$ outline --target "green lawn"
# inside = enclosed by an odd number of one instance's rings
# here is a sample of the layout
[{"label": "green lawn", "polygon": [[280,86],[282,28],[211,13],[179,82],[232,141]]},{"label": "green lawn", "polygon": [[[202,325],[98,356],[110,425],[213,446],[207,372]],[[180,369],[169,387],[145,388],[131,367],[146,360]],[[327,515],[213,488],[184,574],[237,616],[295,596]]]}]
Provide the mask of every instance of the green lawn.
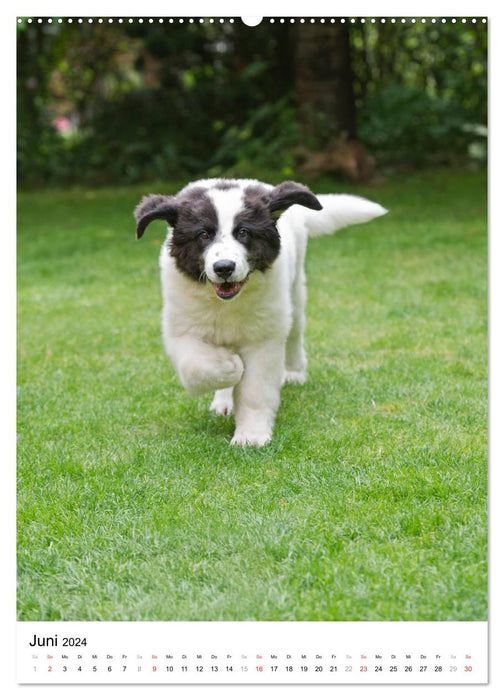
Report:
[{"label": "green lawn", "polygon": [[165,227],[157,221],[139,243],[134,238],[133,206],[148,191],[174,191],[181,183],[99,189],[26,193],[19,196],[18,235],[18,616],[20,620],[477,620],[486,619],[486,183],[484,173],[437,171],[392,178],[375,188],[354,188],[325,179],[310,183],[316,191],[352,191],[378,201],[391,211],[387,216],[310,242],[307,263],[309,297],[306,341],[310,380],[302,387],[285,387],[272,444],[260,449],[230,448],[233,422],[208,413],[209,397],[190,399],[179,384],[161,346],[158,254]]}]

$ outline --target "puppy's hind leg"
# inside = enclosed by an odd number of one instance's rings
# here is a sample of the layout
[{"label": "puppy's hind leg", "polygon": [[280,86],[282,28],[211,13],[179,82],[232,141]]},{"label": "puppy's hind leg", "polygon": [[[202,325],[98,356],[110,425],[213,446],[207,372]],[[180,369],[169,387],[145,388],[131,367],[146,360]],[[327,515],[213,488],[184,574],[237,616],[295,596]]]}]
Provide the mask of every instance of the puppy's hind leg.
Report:
[{"label": "puppy's hind leg", "polygon": [[283,379],[283,384],[292,383],[303,384],[306,379],[307,360],[304,345],[305,312],[306,296],[305,276],[302,269],[298,275],[292,293],[293,315],[292,324],[286,344],[285,369]]},{"label": "puppy's hind leg", "polygon": [[233,387],[226,388],[216,391],[212,402],[209,409],[218,415],[227,416],[231,415],[233,411]]}]

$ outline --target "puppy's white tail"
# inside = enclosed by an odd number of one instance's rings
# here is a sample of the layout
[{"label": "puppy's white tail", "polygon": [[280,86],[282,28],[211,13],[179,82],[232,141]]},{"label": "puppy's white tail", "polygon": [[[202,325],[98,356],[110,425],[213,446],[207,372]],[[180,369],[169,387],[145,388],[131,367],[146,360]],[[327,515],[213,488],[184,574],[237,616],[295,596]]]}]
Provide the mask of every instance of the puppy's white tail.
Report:
[{"label": "puppy's white tail", "polygon": [[361,197],[343,194],[316,195],[323,208],[319,211],[315,211],[304,208],[305,215],[304,220],[308,228],[308,232],[310,237],[333,233],[337,230],[352,224],[363,223],[387,213],[386,209],[376,203]]}]

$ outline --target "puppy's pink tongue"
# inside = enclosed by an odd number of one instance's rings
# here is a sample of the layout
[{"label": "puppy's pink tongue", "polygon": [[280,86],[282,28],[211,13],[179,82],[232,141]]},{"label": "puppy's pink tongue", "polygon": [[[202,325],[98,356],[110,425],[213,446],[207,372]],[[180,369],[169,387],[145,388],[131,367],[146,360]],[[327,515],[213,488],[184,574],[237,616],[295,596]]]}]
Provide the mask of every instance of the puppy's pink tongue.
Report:
[{"label": "puppy's pink tongue", "polygon": [[221,283],[223,284],[214,283],[213,285],[217,295],[223,299],[229,299],[235,296],[240,290],[243,284],[239,282],[235,282],[233,283]]}]

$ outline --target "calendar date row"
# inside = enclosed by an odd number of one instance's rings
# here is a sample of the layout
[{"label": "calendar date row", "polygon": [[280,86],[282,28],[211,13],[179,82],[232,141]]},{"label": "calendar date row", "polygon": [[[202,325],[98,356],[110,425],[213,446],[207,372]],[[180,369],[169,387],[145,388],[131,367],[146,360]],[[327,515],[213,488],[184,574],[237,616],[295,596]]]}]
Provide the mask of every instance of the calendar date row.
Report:
[{"label": "calendar date row", "polygon": [[473,666],[469,664],[458,665],[454,664],[444,665],[408,664],[404,665],[394,664],[386,664],[360,665],[348,664],[338,665],[334,664],[309,666],[304,664],[300,665],[211,665],[207,666],[199,664],[194,666],[190,665],[154,664],[144,665],[134,664],[102,665],[98,664],[88,665],[81,664],[77,666],[52,664],[33,665],[34,672],[59,673],[77,672],[82,673],[170,673],[174,674],[195,673],[211,674],[218,673],[288,673],[355,673],[364,674],[437,673],[469,673],[473,672]]}]

